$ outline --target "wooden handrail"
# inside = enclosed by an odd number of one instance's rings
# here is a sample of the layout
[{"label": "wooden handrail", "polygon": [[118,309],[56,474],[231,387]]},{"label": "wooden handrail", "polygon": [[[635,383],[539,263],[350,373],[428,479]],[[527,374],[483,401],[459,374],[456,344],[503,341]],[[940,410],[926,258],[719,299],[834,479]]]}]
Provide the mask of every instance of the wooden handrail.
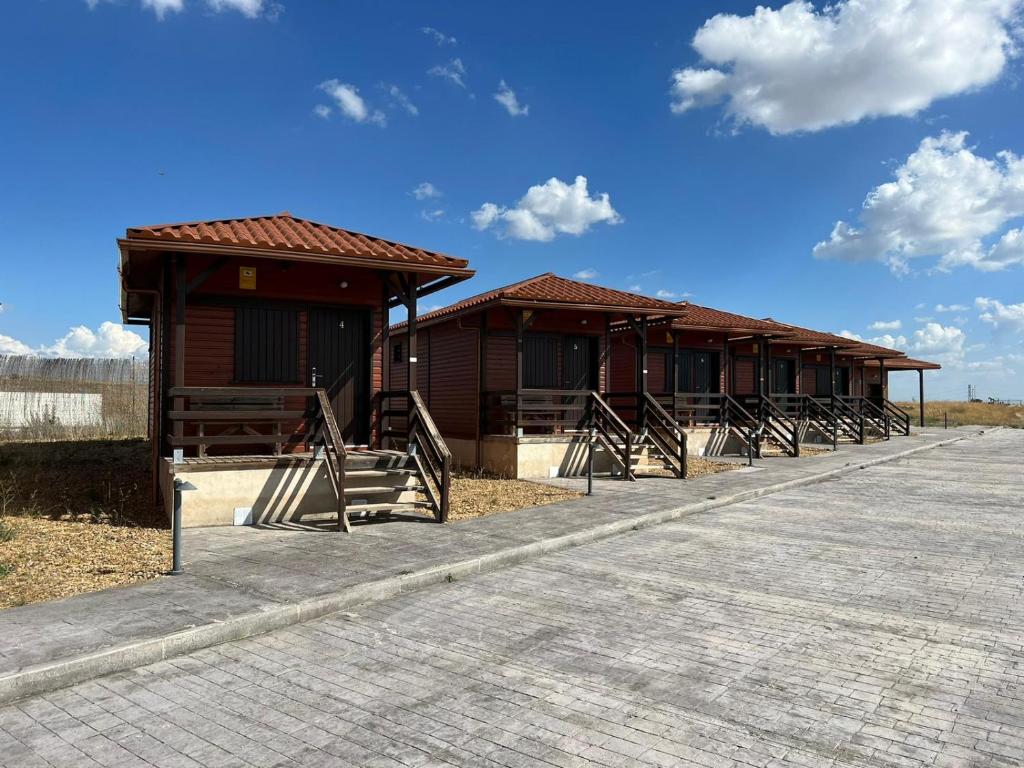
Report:
[{"label": "wooden handrail", "polygon": [[[381,393],[383,411],[398,416],[398,409],[384,406],[386,400],[405,397],[407,408],[405,412],[405,430],[393,429],[386,434],[404,441],[423,481],[423,490],[433,508],[438,522],[446,522],[449,516],[452,455],[433,419],[417,390],[388,390]],[[433,482],[433,488],[428,480]]]},{"label": "wooden handrail", "polygon": [[350,527],[347,514],[346,493],[346,466],[347,452],[328,396],[325,390],[321,388],[316,388],[316,401],[319,407],[318,420],[326,427],[323,431],[325,455],[333,476],[337,498],[338,529],[350,532]]},{"label": "wooden handrail", "polygon": [[671,436],[675,442],[674,447],[654,429],[647,433],[657,441],[664,444],[657,446],[669,454],[674,452],[670,449],[675,448],[674,458],[679,462],[679,468],[676,474],[681,479],[687,479],[687,434],[648,391],[644,395],[650,415],[655,423],[655,428],[659,427]]}]

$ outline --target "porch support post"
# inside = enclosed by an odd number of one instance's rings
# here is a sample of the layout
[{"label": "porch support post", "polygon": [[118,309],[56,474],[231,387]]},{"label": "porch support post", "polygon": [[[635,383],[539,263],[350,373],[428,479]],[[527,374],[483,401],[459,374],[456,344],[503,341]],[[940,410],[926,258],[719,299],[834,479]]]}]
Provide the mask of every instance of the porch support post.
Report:
[{"label": "porch support post", "polygon": [[406,290],[406,305],[408,316],[407,324],[408,332],[408,387],[410,391],[418,390],[417,368],[418,364],[417,353],[417,315],[416,276],[400,276],[400,280]]},{"label": "porch support post", "polygon": [[[175,360],[174,387],[185,387],[185,357],[186,303],[187,288],[186,279],[186,267],[184,255],[179,254],[175,256]],[[183,421],[177,418],[174,422],[174,437],[183,437]],[[174,397],[174,410],[179,411],[184,410],[184,397]],[[203,446],[199,446],[197,450],[201,456],[203,452]]]},{"label": "porch support post", "polygon": [[[390,368],[390,351],[388,344],[390,334],[389,323],[389,311],[390,289],[386,275],[381,275],[382,300],[381,305],[381,332],[380,337],[382,385],[382,389],[389,390],[391,385]],[[385,400],[377,394],[377,411],[375,443],[378,448],[384,448],[384,416]]]},{"label": "porch support post", "polygon": [[516,327],[516,384],[515,407],[515,421],[513,434],[519,437],[520,431],[520,399],[523,388],[523,364],[524,330],[525,322],[523,309],[517,309],[515,313]]},{"label": "porch support post", "polygon": [[767,385],[766,376],[765,352],[764,348],[768,340],[763,336],[757,337],[758,349],[758,394],[765,397]]},{"label": "porch support post", "polygon": [[603,395],[612,390],[612,342],[611,331],[612,319],[610,314],[605,314],[605,321],[604,339],[605,347],[605,366],[604,389]]},{"label": "porch support post", "polygon": [[639,420],[638,429],[643,430],[646,426],[646,400],[643,395],[648,391],[648,319],[646,315],[640,318],[639,333],[640,340],[638,345],[639,363],[639,376],[638,385],[639,389],[638,402]]},{"label": "porch support post", "polygon": [[679,387],[679,341],[677,332],[672,331],[673,348],[672,349],[672,371],[671,378],[673,395],[681,391]]},{"label": "porch support post", "polygon": [[887,394],[885,362],[884,358],[880,357],[878,359],[879,365],[881,399],[885,400],[888,399]]},{"label": "porch support post", "polygon": [[486,421],[487,405],[486,388],[487,330],[487,308],[480,313],[480,327],[478,343],[478,369],[479,373],[478,394],[477,456],[477,466],[481,466],[482,456],[482,447],[481,442],[487,427]]},{"label": "porch support post", "polygon": [[919,417],[920,425],[923,429],[925,421],[925,411],[924,388],[924,369],[918,369],[919,379]]},{"label": "porch support post", "polygon": [[777,382],[773,381],[774,377],[772,368],[771,347],[771,338],[766,336],[764,345],[765,371],[765,377],[766,395],[770,397],[777,387]]},{"label": "porch support post", "polygon": [[722,358],[720,364],[720,379],[722,383],[722,391],[724,394],[731,395],[730,388],[731,383],[729,373],[730,373],[729,354],[729,343],[728,334],[723,334]]},{"label": "porch support post", "polygon": [[865,374],[866,370],[866,361],[862,360],[861,362],[860,377],[860,394],[862,397],[866,395]]},{"label": "porch support post", "polygon": [[836,395],[836,354],[835,347],[830,347],[830,383],[829,394],[831,398]]}]

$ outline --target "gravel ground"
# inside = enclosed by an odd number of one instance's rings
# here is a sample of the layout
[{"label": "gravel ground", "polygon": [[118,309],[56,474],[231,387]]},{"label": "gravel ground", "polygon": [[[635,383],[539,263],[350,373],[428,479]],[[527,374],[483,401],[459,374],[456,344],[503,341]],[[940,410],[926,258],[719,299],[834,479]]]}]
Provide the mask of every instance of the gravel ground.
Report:
[{"label": "gravel ground", "polygon": [[454,475],[451,480],[449,521],[457,521],[478,518],[486,515],[517,510],[528,507],[539,506],[579,498],[582,494],[572,491],[520,480],[491,477],[484,475]]},{"label": "gravel ground", "polygon": [[5,524],[13,530],[13,538],[0,544],[0,609],[45,600],[55,599],[154,578],[170,568],[171,537],[168,530],[82,522],[57,521],[39,518],[5,518]]}]

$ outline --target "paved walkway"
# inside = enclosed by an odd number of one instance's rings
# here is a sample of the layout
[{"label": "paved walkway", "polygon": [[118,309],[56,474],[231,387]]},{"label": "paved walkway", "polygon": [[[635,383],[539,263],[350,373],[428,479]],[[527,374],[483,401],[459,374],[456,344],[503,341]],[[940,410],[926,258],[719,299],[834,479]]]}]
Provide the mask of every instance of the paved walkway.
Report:
[{"label": "paved walkway", "polygon": [[[921,434],[863,446],[844,446],[838,453],[795,460],[782,457],[757,462],[759,469],[734,471],[684,482],[673,479],[645,479],[633,484],[610,480],[598,481],[593,497],[445,526],[414,522],[390,522],[359,527],[351,536],[333,532],[234,528],[193,529],[185,531],[184,546],[186,575],[0,612],[0,701],[20,692],[44,690],[54,679],[63,684],[227,640],[242,637],[439,581],[448,575],[484,571],[575,543],[569,536],[585,541],[622,530],[623,521],[660,522],[657,514],[676,511],[688,513],[750,493],[758,493],[828,471],[977,432],[973,430],[931,430]],[[53,665],[81,661],[81,668],[54,670]],[[35,687],[25,688],[26,671],[36,673]],[[582,486],[582,481],[571,480],[560,483]]]},{"label": "paved walkway", "polygon": [[1020,580],[1024,551],[1024,431],[1005,430],[859,472],[530,560],[517,566],[406,595],[0,707],[0,766],[43,766],[571,766],[929,768],[1021,766],[1024,753],[1024,586]]}]

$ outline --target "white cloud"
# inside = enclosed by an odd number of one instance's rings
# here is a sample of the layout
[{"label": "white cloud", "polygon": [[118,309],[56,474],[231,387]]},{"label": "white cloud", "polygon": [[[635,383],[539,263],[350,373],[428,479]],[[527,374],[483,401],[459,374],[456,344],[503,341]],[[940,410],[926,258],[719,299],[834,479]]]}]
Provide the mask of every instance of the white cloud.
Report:
[{"label": "white cloud", "polygon": [[234,10],[249,18],[256,18],[263,14],[265,5],[264,0],[206,0],[207,5],[216,12],[221,12],[227,10]]},{"label": "white cloud", "polygon": [[151,9],[155,14],[159,20],[163,20],[167,13],[179,13],[184,10],[184,0],[142,0],[142,6]]},{"label": "white cloud", "polygon": [[658,298],[668,300],[674,299],[679,297],[678,293],[668,290],[664,289],[660,289],[656,291],[655,296]]},{"label": "white cloud", "polygon": [[446,79],[460,87],[465,88],[464,75],[467,73],[464,65],[460,58],[453,58],[448,64],[442,65],[437,65],[428,70],[428,75],[439,77]]},{"label": "white cloud", "polygon": [[426,221],[431,222],[439,221],[445,216],[445,209],[434,209],[432,210],[425,210],[421,211],[421,218]]},{"label": "white cloud", "polygon": [[499,89],[494,95],[494,99],[504,106],[509,115],[514,116],[526,116],[529,112],[529,105],[520,105],[515,92],[508,86],[504,80],[500,80]]},{"label": "white cloud", "polygon": [[890,331],[899,330],[902,326],[901,320],[893,320],[891,321],[876,321],[870,324],[869,329],[877,331]]},{"label": "white cloud", "polygon": [[337,107],[341,113],[354,122],[361,123],[367,122],[376,124],[382,127],[386,124],[386,116],[378,110],[372,110],[360,95],[357,86],[341,82],[337,79],[330,79],[320,84],[318,88],[334,99]]},{"label": "white cloud", "polygon": [[323,104],[319,104],[314,106],[313,110],[314,114],[322,119],[328,119],[330,116],[332,111],[330,107]]},{"label": "white cloud", "polygon": [[811,2],[796,0],[776,9],[758,6],[752,15],[719,14],[706,21],[693,37],[692,45],[709,67],[678,69],[673,74],[671,109],[676,113],[725,100],[727,113],[738,123],[762,126],[775,134],[818,130],[878,116],[913,116],[936,100],[978,88],[997,80],[1015,50],[1012,30],[1017,23],[1020,0],[840,0],[816,10]]},{"label": "white cloud", "polygon": [[965,263],[985,272],[1003,269],[1015,263],[1024,263],[1024,245],[1019,230],[1011,230],[995,245],[986,249],[983,241],[997,235],[1009,221],[1024,216],[1024,160],[1009,151],[998,152],[994,158],[979,157],[966,143],[965,131],[926,138],[896,171],[894,180],[878,186],[865,197],[857,226],[838,220],[828,240],[817,243],[813,251],[817,259],[876,260],[886,262],[894,272],[908,272],[910,259],[938,256],[938,269],[948,271]]},{"label": "white cloud", "polygon": [[424,181],[415,187],[410,194],[418,200],[423,200],[437,198],[442,196],[442,192],[434,185],[428,181]]},{"label": "white cloud", "polygon": [[580,280],[592,280],[598,277],[599,273],[594,268],[586,268],[574,273],[573,278]]},{"label": "white cloud", "polygon": [[967,311],[970,308],[962,304],[955,304],[945,305],[941,303],[934,306],[934,311],[938,313],[946,313]]},{"label": "white cloud", "polygon": [[119,324],[105,321],[95,331],[83,325],[71,327],[66,334],[51,345],[34,348],[9,336],[0,335],[0,354],[34,355],[48,357],[96,357],[94,358],[144,356],[149,352],[147,342],[139,335]]},{"label": "white cloud", "polygon": [[618,224],[623,220],[611,205],[609,196],[606,192],[592,197],[588,193],[586,176],[577,176],[571,185],[553,177],[543,184],[532,186],[513,209],[487,202],[471,214],[474,227],[480,231],[500,224],[499,237],[538,241],[550,241],[559,233],[581,235],[598,223]]},{"label": "white cloud", "polygon": [[883,334],[875,337],[866,338],[854,332],[847,330],[841,330],[838,335],[846,338],[892,349],[902,350],[907,347],[907,338],[902,335]]},{"label": "white cloud", "polygon": [[28,355],[33,353],[32,348],[18,340],[6,335],[0,334],[0,354],[15,355]]},{"label": "white cloud", "polygon": [[996,328],[1007,328],[1019,333],[1024,333],[1024,302],[1015,304],[1005,304],[995,299],[979,297],[975,301],[975,306],[981,313],[978,317],[984,322],[990,324]]},{"label": "white cloud", "polygon": [[965,350],[966,335],[961,329],[954,326],[945,326],[934,322],[930,322],[914,332],[910,349],[912,352],[946,364],[955,365],[962,363]]},{"label": "white cloud", "polygon": [[453,46],[457,44],[456,38],[448,35],[432,27],[426,26],[421,28],[422,32],[433,39],[437,45],[441,47],[446,46]]},{"label": "white cloud", "polygon": [[397,106],[413,116],[419,116],[419,109],[406,95],[397,85],[392,84],[385,87]]}]

